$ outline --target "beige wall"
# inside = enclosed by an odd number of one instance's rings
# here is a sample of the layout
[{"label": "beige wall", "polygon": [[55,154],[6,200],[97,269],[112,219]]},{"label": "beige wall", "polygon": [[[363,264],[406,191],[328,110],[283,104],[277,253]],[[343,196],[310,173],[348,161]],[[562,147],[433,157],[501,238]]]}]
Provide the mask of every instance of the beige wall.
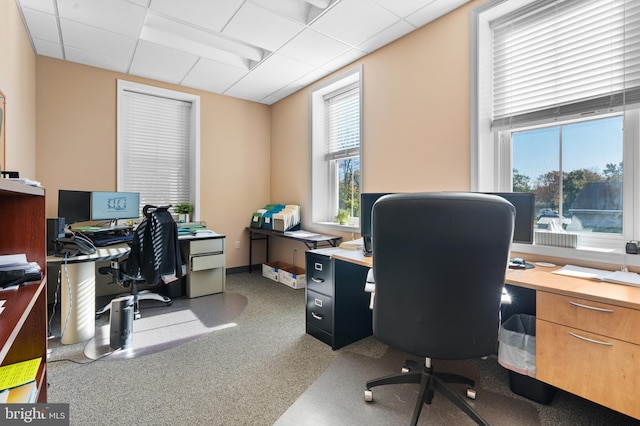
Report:
[{"label": "beige wall", "polygon": [[[244,229],[250,222],[252,212],[270,201],[270,110],[268,106],[215,94],[170,85],[42,56],[38,56],[36,69],[37,93],[37,151],[38,177],[47,189],[47,217],[57,217],[57,194],[59,189],[96,190],[116,190],[116,148],[117,78],[196,94],[201,97],[201,193],[200,220],[206,221],[209,227],[227,236],[227,268],[248,264],[248,236]],[[240,241],[240,249],[235,249],[235,241]]]},{"label": "beige wall", "polygon": [[[248,238],[245,229],[252,212],[269,202],[300,203],[304,212],[309,206],[309,164],[308,87],[270,107],[223,96],[179,87],[41,56],[35,57],[27,40],[15,3],[10,1],[0,5],[2,23],[0,44],[20,66],[10,65],[3,61],[0,67],[0,88],[6,91],[12,107],[18,109],[22,122],[8,132],[7,163],[40,180],[47,189],[47,216],[57,216],[57,189],[97,189],[112,190],[116,188],[116,82],[118,78],[201,95],[201,218],[217,231],[227,235],[227,267],[245,266],[248,261]],[[469,11],[480,1],[475,1],[358,61],[363,67],[364,103],[363,130],[363,190],[370,191],[465,190],[469,187]],[[304,245],[280,240],[272,240],[272,259],[288,261],[303,265]],[[15,97],[27,106],[13,106]],[[240,249],[235,248],[235,241],[240,241]],[[355,235],[343,234],[345,240]]]},{"label": "beige wall", "polygon": [[[363,190],[368,192],[450,190],[470,190],[470,137],[469,106],[470,10],[482,2],[477,1],[460,8],[345,68],[349,69],[358,64],[363,64],[363,173],[362,180]],[[271,161],[271,192],[273,201],[300,203],[304,212],[310,209],[309,187],[309,87],[272,106]],[[299,253],[305,246],[287,241],[278,241],[273,244],[273,258],[291,263],[295,249]],[[303,256],[296,254],[296,264],[303,267]],[[342,234],[343,238],[351,239],[353,234]]]},{"label": "beige wall", "polygon": [[36,56],[30,43],[15,1],[0,1],[0,51],[2,55],[0,62],[0,88],[5,94],[7,98],[6,111],[6,150],[0,149],[0,167],[4,170],[12,170],[19,171],[23,177],[34,179],[38,178],[36,171],[36,136],[35,131],[36,111],[36,104],[35,68]]}]

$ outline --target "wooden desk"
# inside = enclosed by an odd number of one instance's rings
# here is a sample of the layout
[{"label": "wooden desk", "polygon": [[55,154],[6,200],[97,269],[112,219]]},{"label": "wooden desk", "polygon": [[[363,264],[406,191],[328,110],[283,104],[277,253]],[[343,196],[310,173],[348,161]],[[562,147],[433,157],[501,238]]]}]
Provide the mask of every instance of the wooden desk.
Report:
[{"label": "wooden desk", "polygon": [[[249,232],[249,272],[251,272],[253,268],[252,257],[252,251],[253,241],[264,240],[266,245],[266,262],[269,262],[269,238],[272,236],[280,238],[285,238],[304,243],[310,250],[325,246],[336,247],[340,241],[342,237],[320,234],[316,234],[309,236],[297,236],[287,231],[283,232],[260,228],[245,227]],[[297,231],[300,232],[308,232],[306,231]]]},{"label": "wooden desk", "polygon": [[[640,287],[609,283],[555,274],[551,273],[560,267],[548,268],[538,267],[526,270],[507,270],[506,284],[535,290],[536,297],[536,379],[577,395],[640,420],[640,404],[636,393],[640,382]],[[360,251],[335,250],[331,254],[332,258],[372,268],[373,258],[364,257]],[[360,283],[364,290],[364,282]]]},{"label": "wooden desk", "polygon": [[508,284],[536,290],[536,378],[542,381],[640,420],[640,404],[636,393],[640,380],[640,287],[609,283],[553,274],[554,268],[537,267],[529,270],[508,270],[506,280]]}]

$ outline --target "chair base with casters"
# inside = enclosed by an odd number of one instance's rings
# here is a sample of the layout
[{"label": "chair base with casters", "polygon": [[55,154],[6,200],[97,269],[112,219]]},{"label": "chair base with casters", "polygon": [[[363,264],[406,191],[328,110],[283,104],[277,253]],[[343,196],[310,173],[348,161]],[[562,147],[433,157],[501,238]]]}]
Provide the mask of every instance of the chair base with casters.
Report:
[{"label": "chair base with casters", "polygon": [[[141,317],[139,306],[139,300],[156,300],[164,303],[168,306],[172,306],[172,301],[169,297],[155,293],[149,290],[143,290],[139,291],[137,287],[137,280],[129,279],[124,278],[125,286],[131,285],[131,290],[130,294],[134,296],[134,321]],[[114,282],[120,282],[121,277],[119,276],[120,270],[119,268],[108,267],[99,268],[99,273],[106,275],[110,275],[114,276]],[[108,312],[111,308],[111,301],[100,309],[96,311],[96,319],[98,319],[103,313]]]},{"label": "chair base with casters", "polygon": [[437,390],[463,411],[479,425],[489,425],[486,421],[466,402],[464,398],[447,387],[445,383],[450,383],[465,384],[469,386],[466,392],[466,398],[475,399],[476,393],[474,388],[475,384],[473,380],[466,377],[450,373],[442,373],[434,372],[431,366],[431,359],[425,358],[425,367],[420,367],[414,360],[406,360],[406,365],[402,368],[402,372],[398,374],[394,374],[368,381],[364,393],[365,401],[369,402],[373,401],[373,393],[371,388],[378,386],[392,384],[420,384],[420,389],[410,425],[416,426],[424,404],[431,404],[434,396],[434,391]]}]

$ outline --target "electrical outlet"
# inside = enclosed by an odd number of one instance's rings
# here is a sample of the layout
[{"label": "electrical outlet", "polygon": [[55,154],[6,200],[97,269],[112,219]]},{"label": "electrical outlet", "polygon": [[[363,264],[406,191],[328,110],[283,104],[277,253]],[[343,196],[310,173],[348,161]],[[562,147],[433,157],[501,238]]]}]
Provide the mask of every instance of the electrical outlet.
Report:
[{"label": "electrical outlet", "polygon": [[236,241],[235,243],[235,247],[236,249],[240,249],[240,241]]}]

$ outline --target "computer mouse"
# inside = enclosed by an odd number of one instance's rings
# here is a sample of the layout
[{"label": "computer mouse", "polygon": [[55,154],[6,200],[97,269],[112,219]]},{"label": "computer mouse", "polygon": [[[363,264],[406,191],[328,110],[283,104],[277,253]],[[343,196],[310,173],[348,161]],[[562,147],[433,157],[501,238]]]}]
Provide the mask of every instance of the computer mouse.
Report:
[{"label": "computer mouse", "polygon": [[513,264],[518,265],[526,265],[526,262],[521,258],[514,258],[512,261]]}]

